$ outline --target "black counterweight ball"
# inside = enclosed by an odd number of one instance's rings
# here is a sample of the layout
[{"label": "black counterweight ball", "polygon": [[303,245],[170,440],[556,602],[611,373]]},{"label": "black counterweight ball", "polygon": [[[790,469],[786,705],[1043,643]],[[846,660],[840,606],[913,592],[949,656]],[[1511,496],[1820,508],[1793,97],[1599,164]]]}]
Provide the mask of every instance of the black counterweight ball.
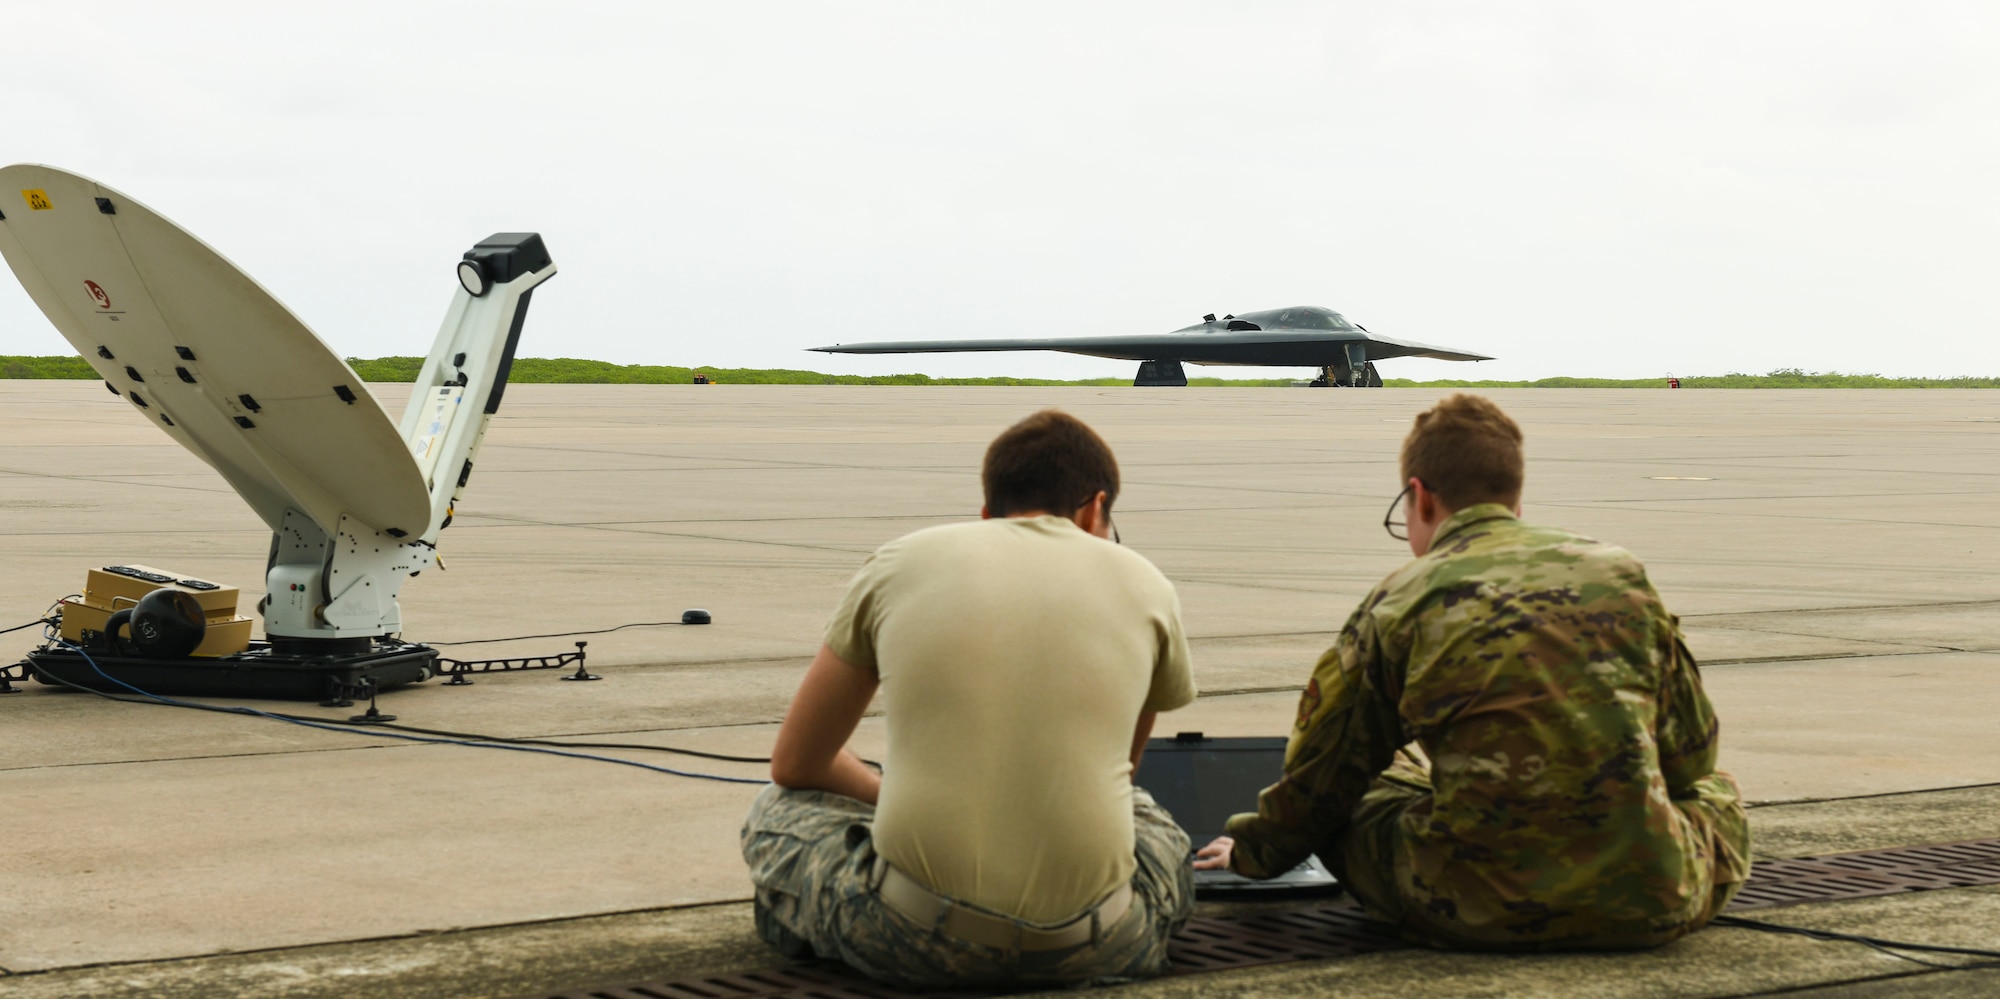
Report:
[{"label": "black counterweight ball", "polygon": [[160,588],[141,598],[132,612],[129,625],[131,640],[140,655],[151,658],[178,658],[188,656],[202,643],[207,619],[197,600],[183,589]]}]

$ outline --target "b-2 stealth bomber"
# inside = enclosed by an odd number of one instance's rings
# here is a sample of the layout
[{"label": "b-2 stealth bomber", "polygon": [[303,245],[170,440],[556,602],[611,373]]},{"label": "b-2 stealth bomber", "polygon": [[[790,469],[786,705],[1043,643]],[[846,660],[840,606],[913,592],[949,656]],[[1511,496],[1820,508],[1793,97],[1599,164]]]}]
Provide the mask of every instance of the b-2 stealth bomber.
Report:
[{"label": "b-2 stealth bomber", "polygon": [[1314,306],[1300,306],[1221,317],[1206,314],[1201,323],[1163,334],[968,340],[892,341],[832,345],[810,349],[822,352],[868,354],[1047,350],[1141,361],[1134,386],[1186,386],[1183,362],[1213,365],[1302,366],[1319,369],[1314,386],[1378,387],[1383,383],[1374,362],[1387,358],[1415,356],[1464,361],[1489,360],[1488,356],[1373,334],[1330,309]]}]

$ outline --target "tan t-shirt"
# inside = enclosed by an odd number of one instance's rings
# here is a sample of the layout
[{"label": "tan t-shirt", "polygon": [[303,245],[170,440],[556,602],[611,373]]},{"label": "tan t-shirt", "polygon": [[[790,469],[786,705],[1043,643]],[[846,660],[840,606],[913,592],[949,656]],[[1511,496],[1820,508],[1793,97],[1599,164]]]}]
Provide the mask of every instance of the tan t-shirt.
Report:
[{"label": "tan t-shirt", "polygon": [[1130,771],[1131,740],[1141,711],[1167,711],[1190,703],[1196,696],[1175,592],[1166,578],[1140,554],[1088,534],[1062,516],[1042,516],[955,524],[918,531],[881,547],[861,569],[828,626],[824,642],[841,658],[879,675],[889,743],[874,833],[877,848],[890,863],[945,895],[1034,922],[1051,923],[1079,913],[1131,878],[1135,868]]}]

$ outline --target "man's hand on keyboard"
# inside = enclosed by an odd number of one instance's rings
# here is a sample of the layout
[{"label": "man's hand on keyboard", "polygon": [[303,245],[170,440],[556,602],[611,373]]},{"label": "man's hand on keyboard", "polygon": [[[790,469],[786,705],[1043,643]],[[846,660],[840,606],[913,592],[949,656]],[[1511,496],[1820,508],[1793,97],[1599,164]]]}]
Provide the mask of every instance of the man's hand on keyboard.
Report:
[{"label": "man's hand on keyboard", "polygon": [[1233,845],[1233,837],[1221,836],[1194,853],[1193,868],[1199,870],[1225,870],[1229,868],[1230,858]]}]

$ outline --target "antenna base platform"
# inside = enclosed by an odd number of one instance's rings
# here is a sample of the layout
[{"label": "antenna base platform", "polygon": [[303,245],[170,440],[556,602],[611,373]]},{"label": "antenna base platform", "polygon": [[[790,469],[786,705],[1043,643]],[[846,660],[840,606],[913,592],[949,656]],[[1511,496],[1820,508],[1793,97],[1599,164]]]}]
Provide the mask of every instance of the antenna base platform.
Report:
[{"label": "antenna base platform", "polygon": [[245,652],[219,657],[149,658],[92,650],[89,659],[70,649],[54,647],[31,651],[24,659],[31,675],[44,684],[71,685],[111,694],[131,694],[120,682],[154,694],[318,701],[356,695],[371,686],[379,691],[439,676],[436,650],[428,646],[389,641],[369,643],[368,649],[338,648],[313,649],[312,643],[293,640],[281,651],[268,642],[257,641]]}]

